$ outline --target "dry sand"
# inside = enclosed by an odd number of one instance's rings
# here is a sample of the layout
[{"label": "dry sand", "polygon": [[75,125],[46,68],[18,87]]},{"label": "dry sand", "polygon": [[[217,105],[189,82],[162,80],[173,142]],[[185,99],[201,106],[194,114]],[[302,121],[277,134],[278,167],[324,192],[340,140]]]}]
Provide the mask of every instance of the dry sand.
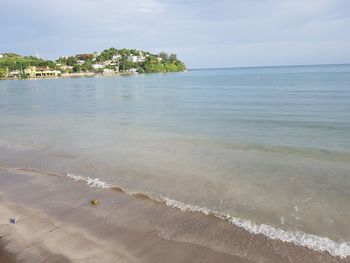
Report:
[{"label": "dry sand", "polygon": [[[161,204],[140,196],[130,196],[121,192],[111,190],[91,188],[80,182],[75,182],[63,175],[49,175],[32,171],[9,169],[0,169],[0,233],[1,239],[0,262],[63,262],[239,262],[350,262],[350,258],[344,259],[336,258],[325,252],[321,253],[280,241],[270,240],[261,235],[253,235],[240,228],[214,217],[192,212],[184,212]],[[90,201],[95,198],[101,201],[98,206],[92,206]],[[9,224],[10,217],[18,219],[16,224]]]}]

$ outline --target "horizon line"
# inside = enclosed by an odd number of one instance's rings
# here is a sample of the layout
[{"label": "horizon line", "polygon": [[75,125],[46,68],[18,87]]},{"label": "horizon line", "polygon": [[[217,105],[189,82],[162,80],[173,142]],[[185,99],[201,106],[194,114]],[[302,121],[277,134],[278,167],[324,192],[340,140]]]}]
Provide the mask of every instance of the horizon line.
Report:
[{"label": "horizon line", "polygon": [[253,66],[237,66],[219,67],[212,67],[194,68],[190,68],[187,70],[208,70],[230,69],[249,68],[264,68],[283,67],[287,67],[296,66],[294,67],[301,66],[329,66],[333,65],[335,66],[350,65],[350,62],[346,63],[333,63],[315,64],[299,64],[281,65],[271,65]]}]

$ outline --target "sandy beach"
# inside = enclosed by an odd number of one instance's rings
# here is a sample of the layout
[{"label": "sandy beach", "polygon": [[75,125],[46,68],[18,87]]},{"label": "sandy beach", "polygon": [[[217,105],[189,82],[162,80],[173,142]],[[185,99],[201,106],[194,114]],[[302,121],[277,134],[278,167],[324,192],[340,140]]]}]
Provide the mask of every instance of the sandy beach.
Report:
[{"label": "sandy beach", "polygon": [[37,0],[6,0],[0,2],[0,145],[0,263],[350,263],[350,33],[350,1],[240,0],[204,1],[136,0],[132,1],[110,0],[43,1]]},{"label": "sandy beach", "polygon": [[[1,201],[0,208],[1,262],[62,262],[254,262],[350,262],[349,257],[345,259],[334,257],[326,252],[318,252],[289,243],[268,239],[262,235],[253,235],[242,229],[215,217],[193,212],[185,212],[154,201],[140,195],[131,196],[114,189],[91,188],[82,182],[76,182],[64,175],[24,169],[0,169],[0,183]],[[89,202],[93,199],[98,199],[101,203],[95,207]],[[16,218],[16,224],[10,224],[9,218]]]},{"label": "sandy beach", "polygon": [[4,249],[5,243],[4,245],[1,241],[0,244],[0,262],[11,263],[17,262],[16,261],[16,260],[15,256],[11,254],[6,250]]}]

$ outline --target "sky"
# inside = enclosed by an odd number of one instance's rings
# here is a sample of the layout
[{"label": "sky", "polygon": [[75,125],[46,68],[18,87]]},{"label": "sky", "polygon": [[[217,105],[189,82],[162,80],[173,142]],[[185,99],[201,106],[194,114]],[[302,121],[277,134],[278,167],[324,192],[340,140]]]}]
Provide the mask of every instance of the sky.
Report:
[{"label": "sky", "polygon": [[285,65],[326,64],[350,63],[350,0],[175,0],[45,0],[0,0],[0,53],[13,52],[25,55],[36,55],[48,59],[55,59],[60,56],[104,50],[110,47],[121,48],[134,48],[157,53],[164,51],[176,54],[190,68],[234,67]]}]

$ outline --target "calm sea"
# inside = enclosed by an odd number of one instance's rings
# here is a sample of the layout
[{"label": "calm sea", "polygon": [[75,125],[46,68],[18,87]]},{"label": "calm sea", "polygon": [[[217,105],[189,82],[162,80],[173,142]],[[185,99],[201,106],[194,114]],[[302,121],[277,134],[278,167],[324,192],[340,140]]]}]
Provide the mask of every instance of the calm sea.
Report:
[{"label": "calm sea", "polygon": [[275,235],[295,234],[294,238],[303,233],[328,238],[343,246],[339,249],[350,252],[350,205],[350,65],[327,65],[323,66],[296,66],[195,70],[184,73],[158,74],[111,78],[92,78],[0,81],[0,165],[6,167],[24,167],[97,178],[105,182],[130,190],[179,201],[183,205],[214,211],[231,216],[252,232]]}]

